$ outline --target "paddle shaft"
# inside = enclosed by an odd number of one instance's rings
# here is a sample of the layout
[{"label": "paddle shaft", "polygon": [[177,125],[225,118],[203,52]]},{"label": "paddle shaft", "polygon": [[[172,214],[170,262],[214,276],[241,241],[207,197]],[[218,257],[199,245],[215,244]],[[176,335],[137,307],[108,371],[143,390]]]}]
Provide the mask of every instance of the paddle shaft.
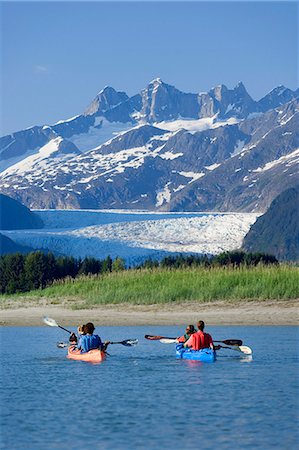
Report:
[{"label": "paddle shaft", "polygon": [[[109,344],[120,344],[126,346],[132,346],[137,344],[137,342],[133,342],[136,340],[123,340],[125,341],[113,342],[109,342]],[[57,343],[57,347],[61,348],[69,346],[69,343],[59,342]]]},{"label": "paddle shaft", "polygon": [[59,328],[60,328],[69,333],[70,335],[72,332],[57,324]]},{"label": "paddle shaft", "polygon": [[[218,343],[220,342],[225,344],[226,345],[234,345],[238,346],[242,345],[243,342],[241,340],[233,339],[220,341],[216,340],[214,342]],[[145,338],[149,340],[157,340],[166,339],[173,340],[175,343],[176,338],[172,337],[161,336],[145,335]]]},{"label": "paddle shaft", "polygon": [[218,341],[220,340],[215,340],[212,342],[220,343],[224,343],[226,345],[234,345],[239,346],[243,344],[242,340],[232,339],[228,340]]}]

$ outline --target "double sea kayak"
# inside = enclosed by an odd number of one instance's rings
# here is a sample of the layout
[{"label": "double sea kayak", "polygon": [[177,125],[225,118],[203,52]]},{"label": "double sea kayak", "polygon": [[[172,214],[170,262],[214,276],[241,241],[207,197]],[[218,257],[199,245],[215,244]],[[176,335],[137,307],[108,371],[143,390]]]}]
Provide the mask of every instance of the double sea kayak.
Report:
[{"label": "double sea kayak", "polygon": [[68,351],[67,358],[75,360],[90,362],[97,363],[101,362],[106,359],[106,353],[98,349],[91,350],[85,353],[83,353],[74,346],[69,346]]},{"label": "double sea kayak", "polygon": [[184,348],[183,344],[177,344],[176,347],[176,358],[179,359],[183,359],[196,361],[209,362],[214,362],[216,359],[216,352],[210,348],[206,348],[196,351],[198,350],[193,350],[185,348]]}]

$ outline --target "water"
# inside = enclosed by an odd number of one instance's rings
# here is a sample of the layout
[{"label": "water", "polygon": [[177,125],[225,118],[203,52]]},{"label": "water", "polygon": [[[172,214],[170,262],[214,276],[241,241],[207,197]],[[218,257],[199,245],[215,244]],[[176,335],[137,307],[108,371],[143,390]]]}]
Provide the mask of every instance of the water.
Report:
[{"label": "water", "polygon": [[238,358],[239,353],[222,349],[216,363],[205,363],[176,360],[174,356],[174,345],[144,340],[144,334],[161,334],[174,337],[183,331],[182,327],[104,327],[98,330],[104,339],[121,340],[129,338],[139,338],[139,344],[131,349],[117,344],[109,347],[110,356],[107,361],[97,365],[65,359],[66,349],[58,349],[55,344],[68,336],[61,330],[44,326],[30,328],[14,327],[1,329],[1,379],[2,383],[1,404],[1,449],[67,449],[77,450],[89,447],[95,449],[202,449],[295,449],[298,445],[296,426],[298,415],[298,338],[296,327],[208,327],[214,339],[240,338],[254,350],[253,360]]}]

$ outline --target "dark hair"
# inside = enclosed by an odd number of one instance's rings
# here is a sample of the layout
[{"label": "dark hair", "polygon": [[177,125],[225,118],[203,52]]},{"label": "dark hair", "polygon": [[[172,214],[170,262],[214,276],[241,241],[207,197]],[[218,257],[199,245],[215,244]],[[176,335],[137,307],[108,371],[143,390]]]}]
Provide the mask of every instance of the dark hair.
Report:
[{"label": "dark hair", "polygon": [[186,329],[186,332],[188,329],[188,334],[194,334],[196,331],[194,325],[188,325]]},{"label": "dark hair", "polygon": [[93,334],[93,332],[95,329],[95,328],[93,324],[93,323],[90,322],[84,325],[84,333],[87,334]]},{"label": "dark hair", "polygon": [[199,330],[203,331],[205,326],[205,325],[204,321],[199,320],[197,325]]}]

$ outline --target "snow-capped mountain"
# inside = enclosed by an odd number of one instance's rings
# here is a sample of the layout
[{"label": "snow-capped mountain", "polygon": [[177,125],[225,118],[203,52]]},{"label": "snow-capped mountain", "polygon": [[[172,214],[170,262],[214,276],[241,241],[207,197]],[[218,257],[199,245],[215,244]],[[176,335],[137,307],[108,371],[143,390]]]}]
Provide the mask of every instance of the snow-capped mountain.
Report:
[{"label": "snow-capped mountain", "polygon": [[104,87],[81,115],[51,125],[37,126],[0,138],[0,191],[19,200],[31,208],[91,208],[96,209],[111,208],[161,210],[214,211],[264,211],[275,197],[282,191],[296,184],[299,157],[298,114],[298,92],[279,86],[257,102],[252,99],[241,82],[232,90],[223,85],[218,86],[205,93],[184,93],[158,79],[154,80],[140,93],[130,97],[124,92],[118,92],[111,87]]}]

